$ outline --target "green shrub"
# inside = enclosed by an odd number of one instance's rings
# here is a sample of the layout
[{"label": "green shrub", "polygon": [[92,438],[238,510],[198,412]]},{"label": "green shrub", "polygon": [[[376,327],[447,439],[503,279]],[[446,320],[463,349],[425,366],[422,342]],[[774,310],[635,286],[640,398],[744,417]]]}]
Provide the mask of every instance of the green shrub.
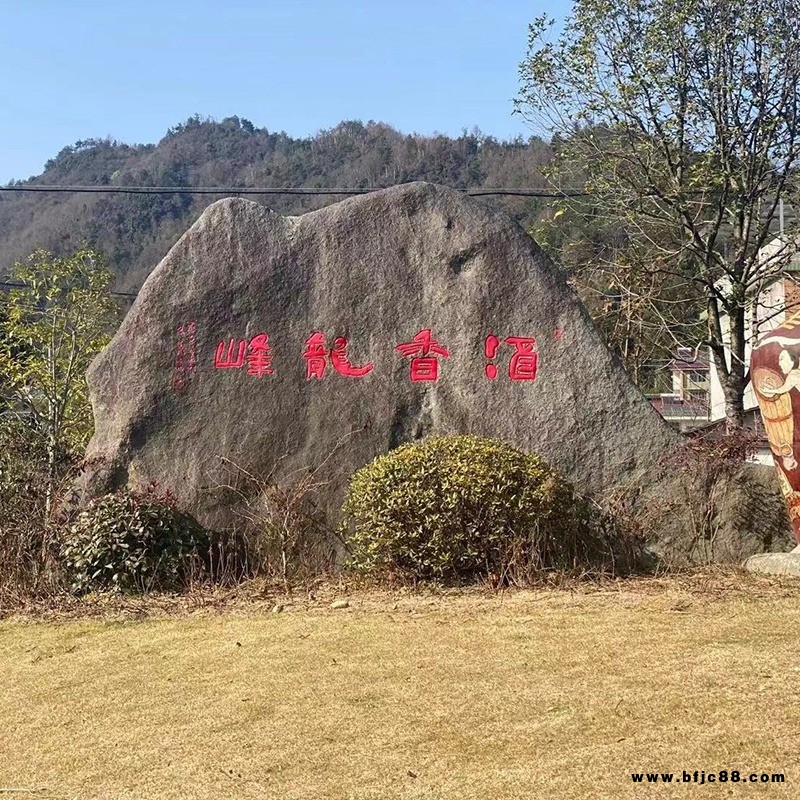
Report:
[{"label": "green shrub", "polygon": [[153,590],[175,591],[184,588],[193,570],[201,564],[200,554],[208,549],[208,535],[194,520],[178,511],[174,498],[169,494],[160,494],[152,485],[143,493],[123,490],[94,499],[78,517],[65,535],[61,550],[61,557],[70,576],[74,592],[109,589],[138,592]]},{"label": "green shrub", "polygon": [[466,436],[448,436],[405,445],[375,459],[352,477],[344,507],[343,537],[350,553],[352,567],[358,570],[410,579],[458,581],[487,577],[491,580],[521,584],[532,580],[544,569],[592,570],[610,565],[615,557],[603,518],[591,504],[575,495],[571,486],[535,455],[526,454],[498,440]]}]

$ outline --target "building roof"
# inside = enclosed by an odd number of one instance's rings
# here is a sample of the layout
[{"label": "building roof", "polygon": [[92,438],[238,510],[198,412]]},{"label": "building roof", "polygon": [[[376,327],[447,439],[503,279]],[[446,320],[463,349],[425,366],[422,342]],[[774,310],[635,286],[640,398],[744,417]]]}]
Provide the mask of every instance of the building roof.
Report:
[{"label": "building roof", "polygon": [[669,369],[678,371],[697,370],[709,370],[709,365],[705,348],[699,349],[696,354],[692,348],[686,347],[679,347],[675,352],[674,357],[669,365]]},{"label": "building roof", "polygon": [[675,395],[660,395],[647,397],[653,406],[664,418],[671,419],[687,419],[704,420],[708,418],[709,411],[708,404],[699,401],[683,400],[679,397]]}]

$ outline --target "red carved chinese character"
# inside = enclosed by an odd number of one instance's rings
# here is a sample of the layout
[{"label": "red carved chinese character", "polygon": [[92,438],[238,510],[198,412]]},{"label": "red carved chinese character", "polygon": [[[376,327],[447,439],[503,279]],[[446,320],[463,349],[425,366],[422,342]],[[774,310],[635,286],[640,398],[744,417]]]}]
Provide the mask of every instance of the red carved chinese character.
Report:
[{"label": "red carved chinese character", "polygon": [[436,381],[438,376],[438,359],[432,353],[449,359],[450,353],[436,341],[431,338],[431,329],[423,329],[415,336],[412,343],[404,343],[395,347],[404,357],[417,355],[411,361],[411,378],[412,382],[423,381]]},{"label": "red carved chinese character", "polygon": [[349,377],[362,377],[370,372],[373,368],[371,362],[361,366],[352,365],[349,360],[346,352],[348,344],[347,338],[339,337],[335,340],[333,349],[328,353],[324,335],[316,331],[305,343],[306,349],[303,355],[307,363],[307,380],[323,378],[329,357],[333,367],[339,374]]},{"label": "red carved chinese character", "polygon": [[178,328],[178,336],[175,369],[172,380],[172,385],[175,390],[180,391],[186,387],[189,377],[195,372],[196,364],[196,322],[193,320],[185,324],[181,324]]},{"label": "red carved chinese character", "polygon": [[319,380],[323,379],[327,363],[326,358],[327,354],[325,344],[325,339],[323,334],[319,332],[315,332],[305,343],[306,349],[302,356],[306,360],[307,368],[306,379],[310,381],[313,377]]},{"label": "red carved chinese character", "polygon": [[226,341],[221,341],[218,345],[216,351],[214,365],[216,369],[224,369],[239,368],[243,366],[244,362],[245,351],[247,344],[245,340],[238,341],[238,353],[237,350],[237,341],[232,338],[229,342],[227,349],[227,356],[225,352]]},{"label": "red carved chinese character", "polygon": [[[500,339],[496,336],[492,334],[487,337],[485,341],[485,355],[487,359],[494,359],[500,344]],[[486,365],[485,370],[486,377],[492,380],[496,379],[498,371],[496,365],[492,363]]]},{"label": "red carved chinese character", "polygon": [[373,363],[368,363],[360,367],[350,363],[346,353],[348,342],[346,338],[342,337],[338,337],[334,342],[334,346],[330,353],[331,364],[338,373],[350,377],[362,377],[370,372],[373,368]]},{"label": "red carved chinese character", "polygon": [[260,378],[267,374],[274,374],[271,363],[271,357],[267,334],[259,334],[251,339],[248,346],[247,361],[248,366],[247,370],[247,374]]},{"label": "red carved chinese character", "polygon": [[511,380],[516,381],[534,380],[536,378],[538,355],[534,350],[535,338],[519,337],[506,337],[505,342],[515,347],[515,352],[510,361],[508,374]]}]

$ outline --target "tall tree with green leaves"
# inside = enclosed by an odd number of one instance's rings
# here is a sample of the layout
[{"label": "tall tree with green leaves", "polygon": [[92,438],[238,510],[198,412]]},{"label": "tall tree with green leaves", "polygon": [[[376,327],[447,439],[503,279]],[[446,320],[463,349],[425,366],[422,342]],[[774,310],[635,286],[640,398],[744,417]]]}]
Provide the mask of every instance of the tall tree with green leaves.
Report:
[{"label": "tall tree with green leaves", "polygon": [[112,275],[98,254],[90,250],[82,250],[69,257],[58,257],[39,249],[26,262],[13,264],[7,280],[14,287],[4,296],[0,295],[4,307],[0,323],[0,420],[13,421],[46,454],[48,479],[47,496],[48,512],[60,464],[83,451],[92,432],[93,422],[86,380],[86,371],[93,357],[107,344],[121,313],[109,292]]},{"label": "tall tree with green leaves", "polygon": [[644,272],[669,277],[670,291],[684,284],[687,299],[699,293],[705,312],[704,343],[710,347],[725,396],[728,429],[743,425],[743,396],[749,377],[745,360],[747,307],[759,290],[774,279],[796,246],[789,237],[765,259],[760,250],[775,237],[779,202],[790,194],[800,151],[800,4],[797,0],[577,0],[560,34],[548,40],[552,21],[540,16],[530,27],[529,51],[520,69],[522,85],[516,108],[528,119],[556,135],[559,163],[555,174],[583,180],[580,187],[592,196],[591,212],[620,230]]}]

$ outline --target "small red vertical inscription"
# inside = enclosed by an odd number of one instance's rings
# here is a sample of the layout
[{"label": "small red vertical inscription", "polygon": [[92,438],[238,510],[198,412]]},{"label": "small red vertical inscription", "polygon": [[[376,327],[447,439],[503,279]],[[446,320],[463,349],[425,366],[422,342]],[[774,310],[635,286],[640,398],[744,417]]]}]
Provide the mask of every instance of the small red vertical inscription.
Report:
[{"label": "small red vertical inscription", "polygon": [[411,382],[428,381],[435,382],[438,378],[438,371],[439,365],[437,355],[448,359],[451,355],[440,343],[432,338],[431,329],[423,329],[414,337],[412,342],[397,345],[396,349],[405,357],[412,356],[410,368]]},{"label": "small red vertical inscription", "polygon": [[192,320],[180,325],[177,330],[177,348],[174,373],[172,379],[172,386],[177,391],[185,390],[189,377],[195,372],[196,366],[196,321]]},{"label": "small red vertical inscription", "polygon": [[224,340],[219,342],[216,350],[214,363],[215,369],[233,369],[242,367],[244,363],[245,352],[247,345],[246,340],[238,340],[231,338],[227,344],[227,353],[226,350],[226,343]]},{"label": "small red vertical inscription", "polygon": [[260,378],[269,374],[274,374],[274,370],[272,369],[270,348],[267,334],[259,334],[250,340],[247,350],[246,361],[247,359],[247,374],[253,376]]},{"label": "small red vertical inscription", "polygon": [[530,381],[535,380],[537,371],[538,354],[534,349],[536,342],[534,338],[512,336],[505,339],[506,343],[513,346],[515,350],[509,364],[509,378],[513,381]]}]

